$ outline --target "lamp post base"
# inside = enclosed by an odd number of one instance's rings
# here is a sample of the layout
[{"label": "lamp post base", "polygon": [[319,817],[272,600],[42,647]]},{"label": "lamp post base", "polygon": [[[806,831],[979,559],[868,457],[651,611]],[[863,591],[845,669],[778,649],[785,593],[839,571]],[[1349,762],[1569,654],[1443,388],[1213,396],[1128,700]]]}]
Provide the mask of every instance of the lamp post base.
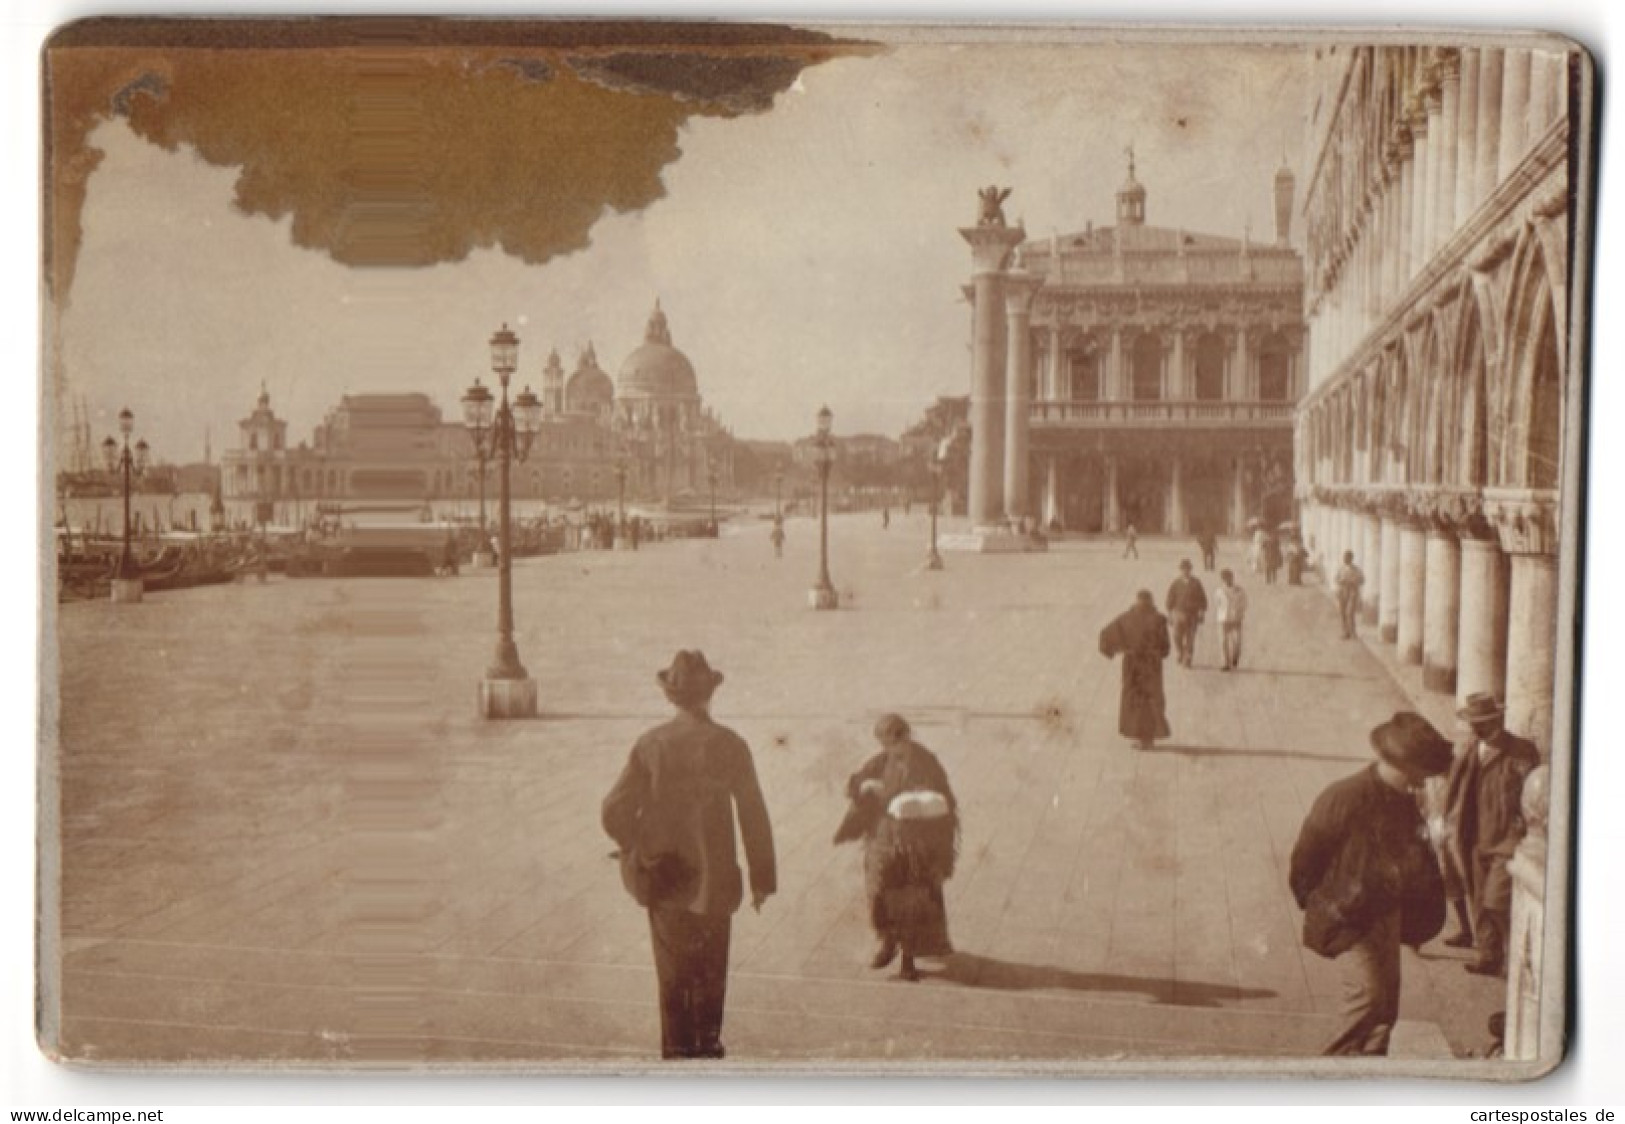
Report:
[{"label": "lamp post base", "polygon": [[930,551],[926,562],[925,569],[929,571],[940,571],[944,569],[943,559],[934,546]]},{"label": "lamp post base", "polygon": [[488,719],[510,719],[535,717],[537,713],[537,686],[535,680],[527,677],[520,679],[485,679],[480,683],[479,702],[481,716]]},{"label": "lamp post base", "polygon": [[471,557],[471,567],[477,569],[486,569],[493,568],[495,564],[495,556],[493,552],[486,550],[474,551]]},{"label": "lamp post base", "polygon": [[808,594],[809,606],[816,610],[833,610],[838,608],[839,601],[837,591],[829,587],[813,587]]},{"label": "lamp post base", "polygon": [[112,603],[139,603],[143,600],[144,582],[141,577],[127,578],[120,578],[116,577],[111,580],[110,599]]}]

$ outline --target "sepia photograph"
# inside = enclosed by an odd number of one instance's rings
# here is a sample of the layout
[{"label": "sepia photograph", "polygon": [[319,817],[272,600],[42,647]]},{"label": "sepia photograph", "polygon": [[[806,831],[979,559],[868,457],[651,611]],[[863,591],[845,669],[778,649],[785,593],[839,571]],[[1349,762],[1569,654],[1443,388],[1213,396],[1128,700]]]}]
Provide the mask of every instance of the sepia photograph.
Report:
[{"label": "sepia photograph", "polygon": [[968,24],[346,19],[88,19],[58,28],[42,54],[37,1039],[47,1058],[80,1070],[784,1075],[1544,1077],[1570,1052],[1585,407],[1597,92],[1591,54],[1570,38],[1542,31],[1172,30]]}]

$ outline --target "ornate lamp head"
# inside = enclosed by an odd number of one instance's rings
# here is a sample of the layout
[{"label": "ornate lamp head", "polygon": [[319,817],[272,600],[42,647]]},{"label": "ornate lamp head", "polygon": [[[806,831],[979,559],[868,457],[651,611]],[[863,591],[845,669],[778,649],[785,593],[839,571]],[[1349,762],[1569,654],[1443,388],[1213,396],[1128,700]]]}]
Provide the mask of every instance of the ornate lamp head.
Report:
[{"label": "ornate lamp head", "polygon": [[492,368],[500,377],[504,386],[517,368],[519,339],[505,324],[491,337],[490,343]]}]

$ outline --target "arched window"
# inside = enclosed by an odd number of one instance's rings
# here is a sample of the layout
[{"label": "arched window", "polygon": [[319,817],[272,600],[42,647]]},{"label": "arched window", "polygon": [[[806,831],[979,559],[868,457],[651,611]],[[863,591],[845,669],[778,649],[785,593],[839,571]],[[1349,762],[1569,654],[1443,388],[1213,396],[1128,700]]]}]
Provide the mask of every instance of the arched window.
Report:
[{"label": "arched window", "polygon": [[1097,353],[1082,349],[1069,352],[1067,358],[1068,398],[1077,401],[1096,401],[1101,398],[1100,369]]},{"label": "arched window", "polygon": [[1137,401],[1159,400],[1162,396],[1162,368],[1163,350],[1160,337],[1152,333],[1144,333],[1135,338],[1131,358],[1131,378],[1130,397]]},{"label": "arched window", "polygon": [[1271,335],[1264,340],[1259,349],[1258,362],[1259,400],[1278,402],[1291,400],[1291,355],[1284,339],[1278,335]]},{"label": "arched window", "polygon": [[1202,401],[1218,401],[1224,398],[1224,374],[1226,351],[1224,340],[1218,333],[1210,332],[1202,335],[1197,343],[1195,369],[1195,398]]}]

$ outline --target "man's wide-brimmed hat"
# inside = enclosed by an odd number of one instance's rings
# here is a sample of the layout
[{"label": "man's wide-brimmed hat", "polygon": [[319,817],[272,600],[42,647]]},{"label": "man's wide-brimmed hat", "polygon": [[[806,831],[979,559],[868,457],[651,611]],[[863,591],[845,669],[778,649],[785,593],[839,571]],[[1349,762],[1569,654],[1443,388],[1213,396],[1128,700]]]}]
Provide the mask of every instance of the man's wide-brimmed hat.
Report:
[{"label": "man's wide-brimmed hat", "polygon": [[722,673],[711,668],[702,652],[698,650],[681,650],[674,656],[670,666],[657,672],[657,680],[668,696],[675,700],[698,699],[708,698],[724,678]]},{"label": "man's wide-brimmed hat", "polygon": [[1477,692],[1468,696],[1463,707],[1457,710],[1457,716],[1471,723],[1499,719],[1504,716],[1505,708],[1493,695],[1487,692]]},{"label": "man's wide-brimmed hat", "polygon": [[1373,729],[1370,735],[1371,746],[1389,764],[1406,772],[1427,776],[1439,775],[1449,771],[1453,758],[1453,744],[1418,713],[1408,711],[1395,712],[1391,719]]}]

